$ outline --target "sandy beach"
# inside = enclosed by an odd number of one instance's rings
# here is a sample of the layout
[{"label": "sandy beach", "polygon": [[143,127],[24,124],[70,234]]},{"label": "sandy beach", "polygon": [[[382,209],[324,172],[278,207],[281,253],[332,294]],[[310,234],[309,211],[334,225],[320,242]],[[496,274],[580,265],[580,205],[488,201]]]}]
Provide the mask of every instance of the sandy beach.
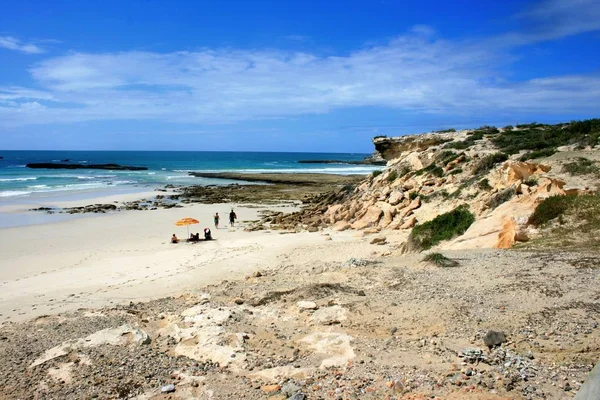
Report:
[{"label": "sandy beach", "polygon": [[[198,287],[228,279],[238,278],[255,270],[273,267],[279,255],[298,247],[325,242],[325,237],[320,234],[301,233],[292,235],[283,235],[272,231],[244,232],[245,222],[258,219],[258,210],[293,211],[289,204],[278,206],[252,206],[234,207],[239,218],[234,228],[228,227],[227,216],[232,204],[193,204],[180,208],[146,211],[125,211],[107,214],[85,214],[60,222],[0,229],[0,241],[2,248],[0,259],[0,321],[18,321],[50,313],[56,313],[83,307],[95,307],[151,299],[180,294]],[[212,229],[214,240],[209,242],[170,244],[169,239],[174,232],[180,238],[185,238],[188,229],[174,226],[175,221],[185,217],[192,217],[199,220],[200,224],[190,226],[190,232],[202,232],[205,227]],[[85,200],[84,204],[122,202],[156,195],[156,192],[120,195]],[[25,210],[41,204],[4,206],[3,212],[33,214]],[[56,207],[67,207],[82,205],[82,201],[68,201],[49,204]],[[216,211],[221,215],[220,229],[214,229],[213,216]],[[64,215],[42,215],[47,219]]]}]

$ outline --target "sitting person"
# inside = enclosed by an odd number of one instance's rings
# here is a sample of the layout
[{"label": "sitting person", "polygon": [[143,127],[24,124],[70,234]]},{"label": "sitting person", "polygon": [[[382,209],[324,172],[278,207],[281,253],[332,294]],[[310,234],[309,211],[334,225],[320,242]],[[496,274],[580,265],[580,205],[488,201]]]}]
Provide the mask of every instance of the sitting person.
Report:
[{"label": "sitting person", "polygon": [[200,240],[200,238],[199,233],[193,234],[192,232],[190,235],[190,239],[189,237],[188,242],[196,242]]},{"label": "sitting person", "polygon": [[211,232],[209,228],[205,228],[204,230],[204,234],[205,240],[212,240]]},{"label": "sitting person", "polygon": [[174,234],[173,234],[171,239],[171,243],[175,244],[179,242],[179,241],[176,235]]}]

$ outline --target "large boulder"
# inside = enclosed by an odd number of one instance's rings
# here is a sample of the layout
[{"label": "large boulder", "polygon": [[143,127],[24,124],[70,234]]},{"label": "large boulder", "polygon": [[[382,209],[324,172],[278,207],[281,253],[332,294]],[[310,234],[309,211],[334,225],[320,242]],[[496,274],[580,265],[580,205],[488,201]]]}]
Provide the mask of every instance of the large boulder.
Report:
[{"label": "large boulder", "polygon": [[376,226],[384,212],[382,209],[374,205],[368,207],[365,213],[356,221],[352,224],[352,228],[357,229],[364,229],[368,227]]}]

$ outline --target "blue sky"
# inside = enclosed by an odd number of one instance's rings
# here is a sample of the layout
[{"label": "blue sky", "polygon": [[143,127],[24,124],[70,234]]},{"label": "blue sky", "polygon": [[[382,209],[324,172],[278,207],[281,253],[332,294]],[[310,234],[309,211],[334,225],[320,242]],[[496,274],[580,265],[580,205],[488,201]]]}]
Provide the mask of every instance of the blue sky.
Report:
[{"label": "blue sky", "polygon": [[341,152],[371,152],[373,135],[393,136],[453,127],[460,128],[533,122],[556,122],[600,116],[600,2],[596,0],[488,1],[288,1],[97,1],[24,1],[5,3],[0,18],[0,149],[336,151]]}]

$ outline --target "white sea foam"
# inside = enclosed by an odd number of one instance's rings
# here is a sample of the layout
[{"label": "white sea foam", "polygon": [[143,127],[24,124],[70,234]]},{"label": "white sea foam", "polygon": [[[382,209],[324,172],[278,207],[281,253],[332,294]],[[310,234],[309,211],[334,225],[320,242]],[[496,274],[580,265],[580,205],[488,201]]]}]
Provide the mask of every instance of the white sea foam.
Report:
[{"label": "white sea foam", "polygon": [[10,197],[27,195],[31,193],[33,193],[29,191],[0,191],[0,197]]},{"label": "white sea foam", "polygon": [[340,174],[344,175],[351,174],[367,174],[373,171],[382,169],[384,168],[375,166],[371,167],[362,166],[360,167],[345,167],[315,168],[291,169],[248,169],[226,170],[202,170],[196,171],[202,173],[237,172],[242,173],[319,173]]},{"label": "white sea foam", "polygon": [[19,178],[0,178],[0,182],[4,182],[19,181],[24,181],[35,180],[38,178],[34,177],[21,177]]}]

